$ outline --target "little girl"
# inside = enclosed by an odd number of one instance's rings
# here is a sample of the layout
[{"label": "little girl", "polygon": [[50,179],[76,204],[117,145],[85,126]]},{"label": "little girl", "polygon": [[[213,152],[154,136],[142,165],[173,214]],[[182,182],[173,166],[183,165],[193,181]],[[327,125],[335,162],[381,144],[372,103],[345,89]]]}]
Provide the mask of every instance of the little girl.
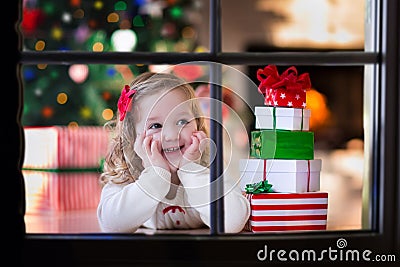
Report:
[{"label": "little girl", "polygon": [[[146,72],[140,75],[128,86],[123,87],[118,103],[118,115],[110,148],[105,160],[104,171],[99,179],[104,184],[97,211],[98,221],[103,232],[133,233],[140,227],[155,229],[196,229],[210,225],[210,202],[209,149],[206,124],[193,88],[184,81],[171,74]],[[224,176],[225,233],[239,233],[245,225],[250,213],[249,202],[242,194],[235,180]]]}]

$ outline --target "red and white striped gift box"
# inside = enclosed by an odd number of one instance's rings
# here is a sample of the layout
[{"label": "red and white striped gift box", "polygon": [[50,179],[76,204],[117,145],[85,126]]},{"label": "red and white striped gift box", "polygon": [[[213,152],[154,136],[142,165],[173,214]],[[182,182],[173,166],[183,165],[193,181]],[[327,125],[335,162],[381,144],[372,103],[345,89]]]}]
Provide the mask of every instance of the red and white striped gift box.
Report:
[{"label": "red and white striped gift box", "polygon": [[101,159],[105,157],[107,150],[109,138],[109,132],[100,126],[81,126],[77,127],[59,126],[48,126],[44,127],[24,127],[25,143],[25,155],[23,168],[28,169],[76,169],[99,168]]},{"label": "red and white striped gift box", "polygon": [[247,224],[246,229],[255,232],[290,231],[326,230],[327,224],[328,200],[328,192],[307,192],[305,193],[271,193],[247,194],[251,207],[251,215]]},{"label": "red and white striped gift box", "polygon": [[93,172],[53,172],[43,171],[23,170],[24,179],[26,191],[26,213],[29,214],[39,213],[45,211],[64,211],[96,208],[100,199],[101,190],[101,186],[98,181],[99,173]]}]

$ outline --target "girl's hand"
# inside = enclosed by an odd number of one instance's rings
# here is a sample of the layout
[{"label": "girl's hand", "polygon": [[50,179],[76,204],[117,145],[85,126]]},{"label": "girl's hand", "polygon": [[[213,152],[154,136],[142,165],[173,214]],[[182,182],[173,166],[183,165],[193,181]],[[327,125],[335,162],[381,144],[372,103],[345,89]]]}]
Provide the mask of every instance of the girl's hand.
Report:
[{"label": "girl's hand", "polygon": [[158,140],[153,140],[153,136],[151,135],[146,136],[145,132],[138,135],[135,141],[134,150],[136,153],[142,160],[143,167],[146,168],[150,166],[155,166],[163,168],[170,171],[169,165],[165,160],[159,150],[160,145]]},{"label": "girl's hand", "polygon": [[203,152],[205,149],[205,142],[207,138],[206,134],[202,131],[194,131],[192,135],[192,143],[184,153],[180,162],[179,167],[180,167],[190,162],[200,162],[201,157]]}]

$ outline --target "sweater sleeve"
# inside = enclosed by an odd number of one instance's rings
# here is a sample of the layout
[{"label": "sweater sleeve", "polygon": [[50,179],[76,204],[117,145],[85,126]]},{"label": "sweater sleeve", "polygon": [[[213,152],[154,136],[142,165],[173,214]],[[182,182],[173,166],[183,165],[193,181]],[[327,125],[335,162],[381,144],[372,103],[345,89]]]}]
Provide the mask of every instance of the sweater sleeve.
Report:
[{"label": "sweater sleeve", "polygon": [[171,173],[162,168],[153,166],[145,169],[136,182],[125,185],[121,185],[109,183],[103,187],[97,211],[98,220],[100,227],[103,232],[113,232],[130,233],[134,232],[146,221],[153,215],[160,201],[165,197],[169,190],[171,179]]},{"label": "sweater sleeve", "polygon": [[[210,176],[209,169],[195,163],[190,162],[178,171],[178,175],[186,192],[189,204],[199,212],[201,218],[206,225],[210,226]],[[224,177],[224,215],[225,223],[224,225],[226,233],[237,233],[242,231],[250,215],[250,206],[249,202],[243,194],[238,186],[238,183],[234,183],[232,179]]]}]

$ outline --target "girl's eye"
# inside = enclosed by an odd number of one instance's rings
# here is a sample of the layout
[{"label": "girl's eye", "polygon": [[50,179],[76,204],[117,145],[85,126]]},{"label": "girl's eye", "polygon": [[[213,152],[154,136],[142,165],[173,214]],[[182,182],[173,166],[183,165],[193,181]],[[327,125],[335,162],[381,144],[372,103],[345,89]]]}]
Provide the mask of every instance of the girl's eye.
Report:
[{"label": "girl's eye", "polygon": [[151,124],[149,127],[149,129],[157,129],[162,128],[162,125],[159,123],[153,123],[155,124]]},{"label": "girl's eye", "polygon": [[189,123],[186,119],[182,119],[178,121],[177,124],[177,125],[181,126],[185,125]]}]

